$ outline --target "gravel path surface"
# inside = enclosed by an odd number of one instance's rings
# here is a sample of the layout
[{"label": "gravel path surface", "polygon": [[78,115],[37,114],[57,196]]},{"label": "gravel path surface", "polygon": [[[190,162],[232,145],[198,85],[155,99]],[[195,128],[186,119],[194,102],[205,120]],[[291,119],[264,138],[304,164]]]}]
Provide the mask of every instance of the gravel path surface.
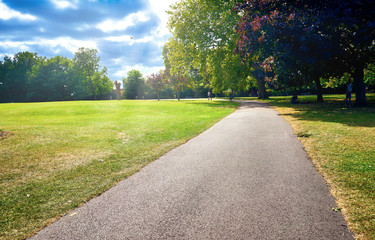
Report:
[{"label": "gravel path surface", "polygon": [[331,211],[336,205],[324,180],[316,171],[288,123],[276,111],[262,103],[248,102],[242,104],[241,108],[221,121],[205,132],[166,154],[137,173],[81,207],[68,214],[36,235],[31,239],[193,239],[353,239],[340,212]]}]

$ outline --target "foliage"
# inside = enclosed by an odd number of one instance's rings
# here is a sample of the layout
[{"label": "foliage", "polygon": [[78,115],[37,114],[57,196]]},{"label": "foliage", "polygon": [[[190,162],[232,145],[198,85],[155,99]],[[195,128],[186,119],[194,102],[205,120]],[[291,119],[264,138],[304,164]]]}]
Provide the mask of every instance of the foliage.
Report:
[{"label": "foliage", "polygon": [[144,95],[145,85],[145,81],[140,71],[136,70],[132,70],[127,73],[127,77],[123,79],[124,93],[124,97],[127,99],[131,99],[142,98]]},{"label": "foliage", "polygon": [[108,78],[106,75],[107,71],[105,67],[99,72],[100,65],[99,64],[100,59],[97,55],[98,51],[95,49],[79,48],[75,55],[73,59],[73,71],[78,74],[73,75],[79,78],[78,81],[82,81],[85,86],[87,86],[91,96],[96,100],[98,95],[102,95],[110,93],[109,89],[112,89],[113,85],[109,88],[110,83]]},{"label": "foliage", "polygon": [[40,59],[36,53],[24,52],[16,53],[12,59],[6,56],[4,58],[4,63],[0,61],[1,69],[1,76],[0,83],[1,81],[0,90],[0,100],[3,102],[16,102],[27,101],[27,96],[28,86],[27,81],[28,75],[32,68]]},{"label": "foliage", "polygon": [[11,81],[11,72],[14,66],[11,58],[5,55],[4,60],[4,62],[0,61],[0,102],[8,102],[12,101],[12,93],[14,90],[13,86],[12,88],[13,83]]},{"label": "foliage", "polygon": [[375,86],[375,63],[371,63],[373,64],[369,64],[365,70],[364,75],[364,83],[369,86],[373,88],[374,90]]},{"label": "foliage", "polygon": [[107,75],[107,68],[105,67],[103,67],[101,71],[95,72],[92,79],[93,85],[95,89],[96,96],[103,96],[107,95],[112,92],[113,88],[113,82],[111,81],[110,80]]},{"label": "foliage", "polygon": [[28,84],[29,88],[27,93],[29,101],[41,101],[64,100],[69,99],[70,95],[68,91],[70,83],[67,75],[70,65],[70,61],[66,58],[58,56],[48,59],[44,58],[34,65],[29,75],[28,80]]},{"label": "foliage", "polygon": [[207,60],[207,72],[210,76],[210,83],[214,93],[218,93],[229,89],[235,92],[249,89],[249,73],[250,75],[249,67],[243,64],[241,64],[241,60],[239,56],[233,54],[233,49],[229,46],[224,46],[217,49],[212,49],[212,54],[208,55]]},{"label": "foliage", "polygon": [[180,40],[171,39],[163,46],[163,54],[164,64],[166,68],[163,75],[164,79],[163,79],[165,83],[174,89],[178,100],[180,100],[180,94],[183,89],[189,86],[189,80],[188,76],[189,72],[189,66],[185,63],[190,62],[188,57],[190,56],[188,52],[181,42]]},{"label": "foliage", "polygon": [[323,78],[321,79],[322,85],[325,88],[341,88],[347,84],[352,78],[350,74],[346,73],[345,73],[340,77],[335,77]]},{"label": "foliage", "polygon": [[73,60],[61,56],[57,56],[50,58],[43,57],[38,57],[36,53],[24,52],[17,53],[13,58],[5,56],[4,61],[0,61],[0,102],[40,101],[70,100],[103,98],[112,92],[113,85],[107,76],[107,70],[104,66],[99,72],[99,58],[95,49],[90,49],[80,48]]},{"label": "foliage", "polygon": [[160,92],[165,86],[163,82],[163,74],[161,73],[152,73],[151,75],[147,77],[146,84],[151,88],[154,93],[155,91],[157,95],[157,99],[160,100]]},{"label": "foliage", "polygon": [[[255,57],[259,69],[263,68],[273,71],[275,75],[280,77],[281,81],[287,84],[303,84],[306,79],[308,83],[315,80],[318,90],[320,90],[320,78],[332,75],[339,76],[346,72],[352,73],[355,80],[357,101],[357,105],[366,105],[363,82],[363,68],[374,59],[374,47],[373,43],[375,36],[373,29],[375,22],[375,10],[370,0],[360,1],[311,1],[307,0],[291,1],[264,1],[260,0],[248,1],[237,5],[236,9],[242,16],[237,28],[240,38],[237,44],[237,51],[245,62],[254,62]],[[272,57],[272,62],[268,61]]]},{"label": "foliage", "polygon": [[173,35],[166,47],[173,50],[169,61],[165,63],[167,69],[170,64],[172,75],[177,72],[187,78],[191,85],[203,83],[213,90],[216,93],[229,89],[237,89],[247,86],[247,77],[250,73],[249,68],[243,65],[238,57],[233,56],[234,44],[237,38],[234,32],[234,27],[240,17],[231,10],[238,1],[234,0],[227,1],[207,0],[184,0],[175,4],[169,12],[169,26]]}]

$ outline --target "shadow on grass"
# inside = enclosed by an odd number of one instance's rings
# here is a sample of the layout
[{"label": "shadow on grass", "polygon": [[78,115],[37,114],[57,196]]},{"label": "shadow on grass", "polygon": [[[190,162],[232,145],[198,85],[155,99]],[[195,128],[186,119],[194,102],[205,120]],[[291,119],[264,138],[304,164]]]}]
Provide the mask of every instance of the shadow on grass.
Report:
[{"label": "shadow on grass", "polygon": [[288,115],[300,120],[313,121],[338,123],[349,126],[360,127],[375,127],[375,95],[372,94],[366,97],[368,105],[366,107],[358,108],[349,108],[345,106],[343,97],[338,95],[330,96],[325,96],[325,103],[316,103],[316,99],[311,96],[303,97],[298,98],[301,101],[308,101],[311,103],[305,104],[298,104],[292,105],[290,102],[290,97],[271,98],[264,101],[271,105],[282,108],[293,108],[296,112],[289,114],[279,114],[282,115]]},{"label": "shadow on grass", "polygon": [[187,104],[196,105],[202,105],[207,107],[216,108],[234,108],[239,106],[239,103],[227,101],[209,101],[207,100],[206,102],[202,101],[191,101],[187,102]]},{"label": "shadow on grass", "polygon": [[208,107],[217,108],[228,108],[239,107],[239,109],[250,108],[263,108],[261,109],[267,108],[271,108],[273,107],[268,104],[263,102],[251,100],[235,100],[231,101],[227,100],[220,101],[217,100],[215,101],[200,102],[194,101],[189,102],[189,104],[198,105],[204,105]]},{"label": "shadow on grass", "polygon": [[261,109],[268,108],[272,108],[272,106],[268,104],[262,102],[256,101],[236,101],[240,103],[241,103],[241,109],[246,108],[244,109],[250,108],[254,109],[261,108]]}]

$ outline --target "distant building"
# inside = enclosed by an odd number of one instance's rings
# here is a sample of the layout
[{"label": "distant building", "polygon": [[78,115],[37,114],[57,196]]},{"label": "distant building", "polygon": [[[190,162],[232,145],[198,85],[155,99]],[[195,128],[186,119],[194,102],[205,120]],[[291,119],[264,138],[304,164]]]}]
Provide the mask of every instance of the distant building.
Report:
[{"label": "distant building", "polygon": [[121,100],[121,97],[123,93],[124,89],[122,88],[121,87],[121,82],[115,81],[114,82],[115,89],[113,90],[114,94],[111,94],[115,96],[117,100]]}]

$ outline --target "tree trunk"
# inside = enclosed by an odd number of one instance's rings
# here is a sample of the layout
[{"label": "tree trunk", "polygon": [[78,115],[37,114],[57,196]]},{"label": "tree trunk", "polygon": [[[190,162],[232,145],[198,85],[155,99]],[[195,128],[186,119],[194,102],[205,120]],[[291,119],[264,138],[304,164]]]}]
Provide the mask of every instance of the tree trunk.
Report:
[{"label": "tree trunk", "polygon": [[90,76],[89,77],[89,83],[91,90],[93,94],[94,100],[97,100],[96,94],[96,90],[93,82]]},{"label": "tree trunk", "polygon": [[353,86],[354,84],[354,89],[356,96],[355,104],[354,106],[358,107],[362,107],[367,105],[365,90],[364,77],[364,68],[359,66],[359,67],[356,68],[353,75],[354,81]]},{"label": "tree trunk", "polygon": [[267,93],[266,92],[265,82],[264,79],[265,75],[263,71],[261,70],[259,70],[255,72],[255,77],[257,81],[258,89],[258,99],[267,99],[268,97]]},{"label": "tree trunk", "polygon": [[316,78],[318,79],[315,79],[315,82],[317,90],[317,102],[320,103],[324,102],[323,97],[322,90],[322,86],[320,80],[320,78]]}]

